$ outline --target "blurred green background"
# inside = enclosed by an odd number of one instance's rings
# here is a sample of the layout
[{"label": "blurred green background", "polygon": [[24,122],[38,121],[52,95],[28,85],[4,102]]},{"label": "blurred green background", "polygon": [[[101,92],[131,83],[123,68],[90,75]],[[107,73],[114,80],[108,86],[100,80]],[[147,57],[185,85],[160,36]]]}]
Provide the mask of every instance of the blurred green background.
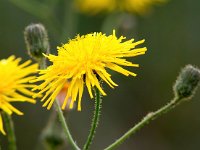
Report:
[{"label": "blurred green background", "polygon": [[[2,59],[14,54],[19,57],[23,57],[24,61],[29,59],[24,42],[23,33],[24,28],[31,23],[43,23],[47,28],[51,45],[51,52],[56,54],[56,47],[68,41],[69,38],[72,38],[79,33],[84,34],[96,31],[102,31],[108,34],[112,33],[112,29],[116,29],[118,34],[126,36],[129,38],[135,38],[136,40],[145,39],[146,41],[144,45],[149,49],[146,55],[133,58],[133,62],[140,64],[140,68],[131,69],[139,75],[135,78],[131,77],[128,78],[119,74],[115,74],[113,78],[120,85],[113,90],[106,86],[107,96],[103,98],[103,106],[100,124],[91,149],[100,150],[104,148],[114,141],[135,124],[147,113],[157,109],[168,102],[169,99],[173,98],[172,86],[181,68],[188,64],[192,64],[200,67],[200,62],[199,58],[200,54],[200,20],[199,16],[200,12],[200,0],[171,0],[164,5],[155,7],[151,13],[144,16],[116,12],[109,14],[105,14],[94,16],[89,16],[79,13],[71,5],[71,0],[0,0],[0,58]],[[196,95],[191,102],[185,103],[169,113],[154,121],[130,138],[117,149],[122,150],[199,150],[200,148],[200,90],[198,90]],[[25,104],[17,104],[18,107],[26,113],[23,117],[13,115],[17,138],[17,143],[19,150],[27,150],[44,149],[39,146],[39,139],[41,131],[46,125],[50,112],[42,108],[39,99],[37,105]],[[68,120],[71,131],[74,138],[81,147],[84,144],[89,130],[93,110],[94,100],[90,100],[86,92],[83,101],[81,113],[73,110],[69,113]],[[2,150],[7,150],[6,137],[0,135],[2,146]]]}]

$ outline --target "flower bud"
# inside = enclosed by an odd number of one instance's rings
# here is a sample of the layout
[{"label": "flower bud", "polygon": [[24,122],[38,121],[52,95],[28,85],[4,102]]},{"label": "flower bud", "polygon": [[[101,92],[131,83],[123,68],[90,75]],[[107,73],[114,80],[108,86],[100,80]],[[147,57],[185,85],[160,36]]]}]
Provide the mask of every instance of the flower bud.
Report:
[{"label": "flower bud", "polygon": [[47,149],[61,149],[61,147],[66,147],[67,143],[65,142],[65,138],[63,130],[63,128],[61,128],[59,119],[56,113],[55,112],[51,114],[49,121],[46,127],[43,131],[41,137],[42,142],[44,147]]},{"label": "flower bud", "polygon": [[42,24],[30,24],[25,28],[24,35],[26,45],[28,52],[28,53],[30,56],[31,57],[37,61],[40,61],[43,57],[44,59],[43,53],[46,54],[50,53],[49,52],[49,44],[47,32],[45,28]]},{"label": "flower bud", "polygon": [[173,87],[176,98],[180,99],[178,100],[185,98],[191,98],[194,94],[200,82],[200,70],[197,68],[196,68],[191,65],[188,65],[184,67],[178,77]]}]

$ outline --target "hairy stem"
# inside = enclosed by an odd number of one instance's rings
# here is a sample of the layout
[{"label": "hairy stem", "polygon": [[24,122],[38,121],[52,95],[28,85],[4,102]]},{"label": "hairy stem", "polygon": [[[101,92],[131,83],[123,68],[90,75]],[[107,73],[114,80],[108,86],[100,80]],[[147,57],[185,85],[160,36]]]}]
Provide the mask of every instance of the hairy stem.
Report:
[{"label": "hairy stem", "polygon": [[100,111],[102,102],[100,91],[96,88],[95,89],[95,106],[94,115],[93,117],[91,126],[89,134],[86,142],[83,148],[83,150],[88,150],[91,144],[95,134],[97,126],[98,126],[99,119],[100,115]]}]

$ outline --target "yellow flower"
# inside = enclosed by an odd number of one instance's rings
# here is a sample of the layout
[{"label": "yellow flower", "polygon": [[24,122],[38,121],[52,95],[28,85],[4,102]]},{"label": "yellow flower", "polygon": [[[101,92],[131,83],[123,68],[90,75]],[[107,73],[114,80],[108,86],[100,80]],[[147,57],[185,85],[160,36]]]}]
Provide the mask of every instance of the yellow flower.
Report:
[{"label": "yellow flower", "polygon": [[132,13],[142,14],[141,15],[145,14],[151,10],[152,6],[156,4],[160,4],[165,2],[168,0],[74,0],[75,4],[79,11],[91,15],[96,15],[97,13],[108,12],[117,10],[121,9],[120,10]]},{"label": "yellow flower", "polygon": [[[14,107],[9,103],[14,102],[26,102],[35,103],[35,100],[32,99],[27,96],[33,96],[31,95],[36,94],[28,89],[31,88],[35,87],[35,85],[26,83],[30,80],[32,80],[36,77],[30,75],[38,70],[37,69],[38,65],[36,64],[28,66],[31,62],[30,60],[20,64],[21,58],[15,58],[15,56],[11,56],[7,59],[0,60],[0,81],[1,79],[0,86],[0,112],[3,111],[9,115],[13,114],[11,113],[15,113],[18,115],[23,115],[23,113]],[[4,135],[6,134],[3,127],[3,123],[2,118],[0,113],[0,133],[1,131]]]},{"label": "yellow flower", "polygon": [[78,9],[82,12],[92,15],[102,12],[106,12],[104,11],[108,12],[111,11],[115,8],[116,4],[115,0],[75,0],[75,4]]},{"label": "yellow flower", "polygon": [[127,76],[136,76],[136,74],[125,69],[120,66],[138,67],[139,65],[128,61],[124,58],[128,57],[132,57],[140,55],[145,54],[146,48],[134,48],[138,45],[141,44],[145,41],[143,40],[136,42],[132,39],[127,41],[122,41],[126,38],[124,37],[117,38],[114,30],[112,35],[107,36],[101,33],[96,33],[88,34],[83,36],[79,36],[58,48],[58,56],[50,55],[46,56],[53,64],[44,70],[40,70],[40,76],[32,82],[45,81],[40,85],[33,89],[35,90],[37,89],[41,90],[38,94],[46,92],[45,96],[43,97],[41,101],[46,100],[42,107],[47,107],[47,109],[50,109],[56,97],[64,86],[66,82],[70,81],[68,86],[68,90],[66,96],[62,105],[63,110],[69,102],[68,99],[71,98],[70,104],[69,108],[73,108],[73,104],[78,97],[78,110],[81,111],[81,101],[84,88],[84,83],[88,90],[90,97],[93,98],[92,87],[97,87],[102,95],[106,95],[100,84],[99,80],[101,79],[107,83],[110,87],[115,88],[113,87],[118,85],[112,81],[111,76],[106,69],[107,68]]},{"label": "yellow flower", "polygon": [[160,3],[166,2],[166,0],[122,0],[124,1],[119,1],[119,6],[121,9],[126,11],[135,13],[140,14],[144,14],[148,12],[150,10],[151,10],[152,5]]}]

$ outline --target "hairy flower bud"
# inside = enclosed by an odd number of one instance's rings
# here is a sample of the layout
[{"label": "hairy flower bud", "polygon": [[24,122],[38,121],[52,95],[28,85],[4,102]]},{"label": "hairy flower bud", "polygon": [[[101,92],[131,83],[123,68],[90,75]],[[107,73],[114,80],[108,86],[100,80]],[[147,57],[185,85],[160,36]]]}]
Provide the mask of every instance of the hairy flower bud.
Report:
[{"label": "hairy flower bud", "polygon": [[175,83],[173,88],[174,90],[175,96],[179,99],[187,98],[191,98],[194,94],[200,82],[200,71],[199,69],[192,66],[192,65],[189,65],[185,66],[182,70]]},{"label": "hairy flower bud", "polygon": [[26,45],[28,52],[28,53],[31,57],[37,61],[39,61],[44,58],[43,53],[46,54],[50,53],[49,52],[49,44],[47,32],[45,28],[42,24],[38,23],[40,24],[31,24],[26,27],[24,32],[24,36]]}]

